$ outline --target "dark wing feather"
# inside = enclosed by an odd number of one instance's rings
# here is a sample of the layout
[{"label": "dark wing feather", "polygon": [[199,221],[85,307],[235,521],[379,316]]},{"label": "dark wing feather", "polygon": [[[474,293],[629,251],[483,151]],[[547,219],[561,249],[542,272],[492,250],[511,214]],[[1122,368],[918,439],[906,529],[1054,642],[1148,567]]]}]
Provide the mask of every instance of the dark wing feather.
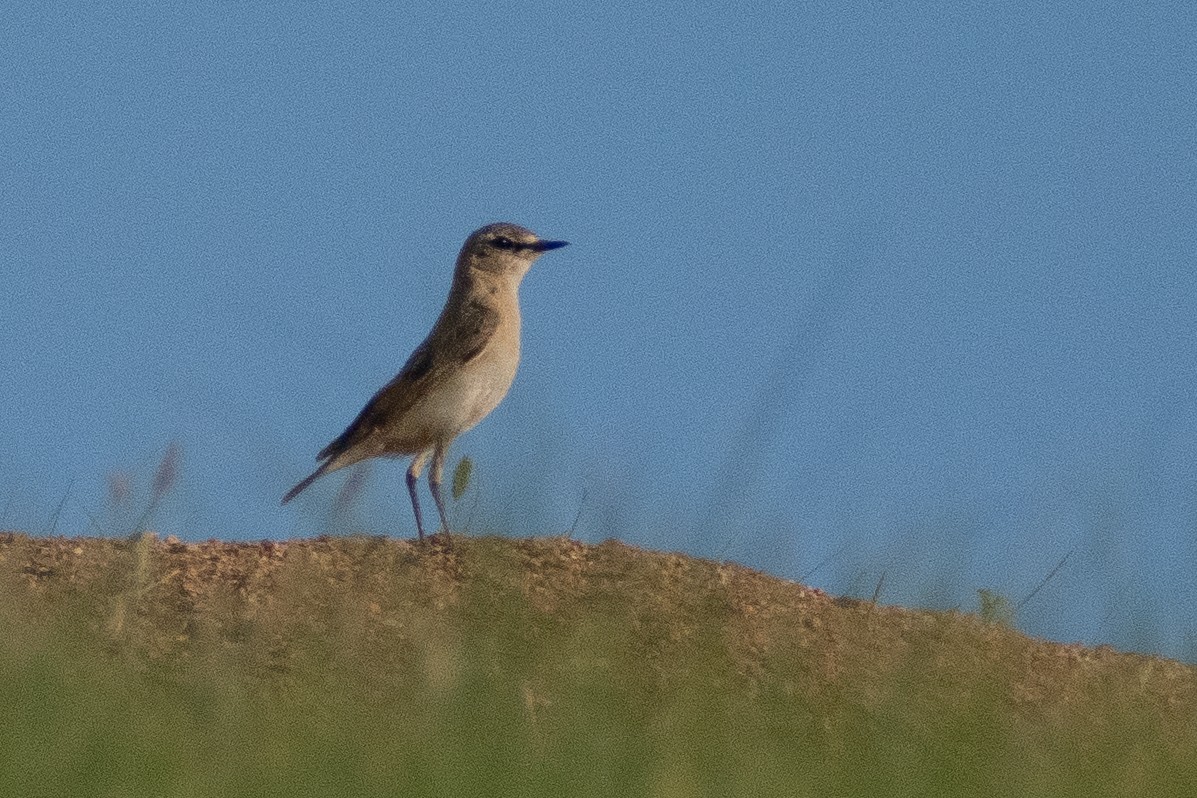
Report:
[{"label": "dark wing feather", "polygon": [[399,373],[372,398],[345,431],[318,454],[317,460],[334,458],[369,440],[403,416],[419,397],[423,396],[450,372],[478,356],[492,337],[499,324],[499,314],[492,308],[478,302],[469,302],[450,323],[446,323],[447,309],[431,334],[412,354]]}]

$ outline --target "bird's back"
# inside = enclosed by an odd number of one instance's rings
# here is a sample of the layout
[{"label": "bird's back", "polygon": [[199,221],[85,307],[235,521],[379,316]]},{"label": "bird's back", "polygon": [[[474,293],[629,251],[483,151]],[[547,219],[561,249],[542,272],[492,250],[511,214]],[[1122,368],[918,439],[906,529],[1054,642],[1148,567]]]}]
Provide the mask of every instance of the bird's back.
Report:
[{"label": "bird's back", "polygon": [[376,393],[346,430],[317,455],[337,468],[368,457],[415,454],[435,444],[446,442],[477,424],[501,402],[512,384],[519,361],[520,319],[516,292],[482,292],[455,284],[446,305],[426,340],[416,349],[398,374]]}]

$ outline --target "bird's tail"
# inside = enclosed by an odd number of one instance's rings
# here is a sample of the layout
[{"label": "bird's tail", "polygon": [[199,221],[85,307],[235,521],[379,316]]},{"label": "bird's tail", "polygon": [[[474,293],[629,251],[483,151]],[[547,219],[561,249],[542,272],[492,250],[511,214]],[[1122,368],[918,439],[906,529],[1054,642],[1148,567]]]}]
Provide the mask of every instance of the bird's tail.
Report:
[{"label": "bird's tail", "polygon": [[296,496],[308,487],[328,470],[328,463],[326,462],[315,471],[292,488],[282,499],[281,504],[286,504]]}]

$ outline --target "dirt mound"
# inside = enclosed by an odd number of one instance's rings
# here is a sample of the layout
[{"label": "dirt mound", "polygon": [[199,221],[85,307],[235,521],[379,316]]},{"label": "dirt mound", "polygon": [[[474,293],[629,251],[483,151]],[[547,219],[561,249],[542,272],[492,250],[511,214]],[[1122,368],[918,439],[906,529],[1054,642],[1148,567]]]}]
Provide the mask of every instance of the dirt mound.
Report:
[{"label": "dirt mound", "polygon": [[1197,669],[1171,660],[1039,640],[969,614],[910,610],[841,598],[736,565],[644,550],[616,542],[588,545],[566,539],[457,538],[453,549],[392,539],[351,537],[285,541],[188,543],[146,535],[136,539],[40,538],[8,533],[0,537],[0,557],[10,597],[21,581],[28,590],[23,602],[72,608],[96,629],[154,661],[189,656],[215,639],[258,652],[271,671],[283,670],[297,641],[342,633],[390,651],[383,662],[414,657],[427,630],[487,621],[488,613],[517,612],[520,634],[541,640],[581,624],[602,624],[630,637],[647,664],[668,679],[673,652],[687,644],[719,647],[743,684],[805,693],[813,701],[848,692],[861,701],[878,701],[898,683],[949,705],[967,700],[977,689],[996,690],[1008,704],[1035,713],[1065,711],[1097,701],[1182,714],[1197,708]]}]

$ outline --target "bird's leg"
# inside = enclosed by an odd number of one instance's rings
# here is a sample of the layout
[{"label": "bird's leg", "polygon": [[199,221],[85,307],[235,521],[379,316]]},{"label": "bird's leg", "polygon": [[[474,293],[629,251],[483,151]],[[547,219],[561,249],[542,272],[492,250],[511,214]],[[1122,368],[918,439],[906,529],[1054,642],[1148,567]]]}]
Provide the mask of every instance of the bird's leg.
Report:
[{"label": "bird's leg", "polygon": [[451,542],[446,512],[440,488],[442,479],[446,447],[438,445],[434,451],[429,478],[429,485],[436,504],[447,543]]},{"label": "bird's leg", "polygon": [[412,504],[416,522],[419,542],[423,543],[424,539],[419,502],[417,492],[417,481],[418,477],[409,469],[406,476],[406,480]]},{"label": "bird's leg", "polygon": [[424,543],[424,533],[417,491],[417,482],[428,454],[424,452],[414,458],[406,474],[406,481],[414,512],[417,527],[419,543]]}]

